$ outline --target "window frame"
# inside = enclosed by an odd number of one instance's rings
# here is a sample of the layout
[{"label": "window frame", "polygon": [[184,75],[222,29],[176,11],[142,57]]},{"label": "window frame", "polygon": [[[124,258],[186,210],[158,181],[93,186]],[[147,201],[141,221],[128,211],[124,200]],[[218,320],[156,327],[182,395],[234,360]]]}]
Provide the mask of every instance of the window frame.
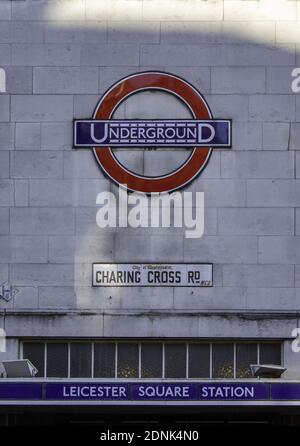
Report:
[{"label": "window frame", "polygon": [[[53,338],[49,339],[34,339],[30,338],[26,339],[21,339],[19,343],[19,357],[24,360],[24,344],[29,343],[39,343],[44,345],[44,372],[40,379],[45,378],[52,379],[47,374],[47,348],[48,344],[56,343],[62,343],[67,344],[68,365],[68,369],[67,377],[61,377],[67,379],[73,379],[71,376],[71,344],[78,343],[85,343],[91,345],[91,376],[82,379],[108,380],[106,379],[119,380],[159,380],[163,379],[174,380],[208,380],[217,379],[224,380],[224,378],[213,378],[213,346],[217,344],[233,344],[233,378],[229,378],[236,380],[242,378],[236,378],[237,372],[236,368],[237,362],[237,344],[252,344],[256,345],[256,352],[257,364],[260,364],[260,358],[261,354],[260,350],[261,344],[278,344],[280,351],[280,356],[281,366],[283,363],[283,340],[257,340],[245,339],[241,340],[219,339],[213,340],[203,339],[199,340],[191,339],[168,339],[164,340],[152,339],[99,339],[87,340],[83,338],[77,339],[57,339]],[[166,350],[165,348],[167,344],[185,344],[186,348],[185,352],[186,360],[186,373],[184,378],[165,378],[165,371],[166,363],[165,358]],[[118,344],[128,343],[137,344],[138,348],[138,376],[135,378],[118,378]],[[157,343],[162,345],[161,354],[162,352],[162,376],[159,378],[142,378],[142,344]],[[191,344],[209,344],[209,376],[205,378],[189,378],[189,348]],[[110,378],[94,377],[95,344],[114,344],[114,377]],[[75,378],[80,380],[80,377]]]}]

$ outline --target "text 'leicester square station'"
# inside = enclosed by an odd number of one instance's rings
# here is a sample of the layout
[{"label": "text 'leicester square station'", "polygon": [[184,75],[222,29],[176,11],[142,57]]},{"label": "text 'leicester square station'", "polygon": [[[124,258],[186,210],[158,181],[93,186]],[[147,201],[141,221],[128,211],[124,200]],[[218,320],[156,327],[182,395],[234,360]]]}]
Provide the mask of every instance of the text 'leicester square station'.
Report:
[{"label": "text 'leicester square station'", "polygon": [[59,425],[105,423],[122,418],[127,422],[159,422],[231,423],[300,424],[300,0],[0,0],[0,426],[30,424]]}]

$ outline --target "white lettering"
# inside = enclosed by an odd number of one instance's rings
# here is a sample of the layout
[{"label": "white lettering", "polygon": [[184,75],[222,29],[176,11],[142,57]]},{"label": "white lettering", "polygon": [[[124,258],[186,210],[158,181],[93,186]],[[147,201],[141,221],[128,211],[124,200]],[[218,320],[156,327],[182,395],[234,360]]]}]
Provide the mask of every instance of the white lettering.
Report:
[{"label": "white lettering", "polygon": [[120,130],[121,135],[121,139],[128,139],[130,135],[129,129],[127,128],[121,128],[121,132]]},{"label": "white lettering", "polygon": [[4,69],[2,68],[0,68],[0,93],[5,93],[6,91],[6,73]]},{"label": "white lettering", "polygon": [[100,143],[104,142],[107,138],[108,134],[108,124],[106,123],[102,124],[104,125],[104,136],[100,139],[96,138],[95,133],[95,123],[92,123],[91,126],[91,139],[96,143]]},{"label": "white lettering", "polygon": [[196,192],[196,206],[194,207],[195,215],[195,219],[193,219],[193,208],[192,197],[190,193],[184,192],[184,200],[185,204],[184,209],[184,221],[185,227],[192,229],[186,232],[186,238],[201,238],[204,233],[204,192]]},{"label": "white lettering", "polygon": [[179,191],[171,193],[151,193],[150,197],[140,192],[134,192],[127,195],[126,184],[119,188],[118,199],[118,220],[117,217],[117,198],[113,192],[100,192],[96,198],[96,204],[101,206],[96,215],[96,223],[100,228],[113,227],[128,227],[136,228],[140,227],[145,228],[149,227],[156,228],[160,227],[165,228],[179,228],[186,227],[185,238],[202,238],[204,231],[204,192],[188,192],[180,193]]},{"label": "white lettering", "polygon": [[97,195],[96,199],[96,203],[103,206],[97,211],[96,218],[97,225],[101,228],[110,227],[116,227],[116,200],[115,195],[111,192],[102,192]]},{"label": "white lettering", "polygon": [[133,228],[144,227],[148,227],[148,200],[146,195],[142,193],[137,194],[130,194],[128,197],[128,205],[135,205],[130,210],[128,214],[128,220],[129,226]]},{"label": "white lettering", "polygon": [[5,352],[6,350],[6,333],[4,329],[0,328],[0,352]]},{"label": "white lettering", "polygon": [[231,386],[217,385],[215,386],[205,386],[201,388],[201,397],[204,399],[212,399],[217,398],[222,399],[245,398],[254,398],[255,394],[254,386],[247,387],[249,386],[244,387],[240,386]]},{"label": "white lettering", "polygon": [[[199,123],[198,126],[199,135],[198,136],[198,142],[201,143],[208,143],[213,140],[213,139],[215,135],[215,131],[214,127],[210,124],[206,123],[206,124]],[[208,128],[209,129],[211,133],[209,137],[208,138],[204,138],[203,135],[203,130],[204,128]]]},{"label": "white lettering", "polygon": [[156,386],[139,386],[138,391],[139,397],[160,398],[176,398],[189,397],[189,386],[180,387],[182,386],[170,386],[158,385]]},{"label": "white lettering", "polygon": [[291,348],[294,353],[299,353],[300,351],[300,328],[294,328],[292,331],[291,336],[296,338],[291,342]]},{"label": "white lettering", "polygon": [[299,93],[300,91],[300,68],[294,68],[292,71],[291,76],[295,78],[292,82],[291,87],[292,91],[295,93]]}]

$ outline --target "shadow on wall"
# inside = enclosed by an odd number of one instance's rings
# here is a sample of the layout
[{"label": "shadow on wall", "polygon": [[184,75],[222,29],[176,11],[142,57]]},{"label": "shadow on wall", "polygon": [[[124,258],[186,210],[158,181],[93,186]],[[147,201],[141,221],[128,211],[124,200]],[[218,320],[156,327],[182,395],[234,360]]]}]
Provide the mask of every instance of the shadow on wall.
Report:
[{"label": "shadow on wall", "polygon": [[[283,45],[299,43],[299,33],[296,21],[299,20],[300,6],[298,0],[141,0],[25,0],[21,2],[12,0],[12,20],[30,20],[47,22],[46,42],[92,43],[96,44],[105,43],[160,43],[165,44],[188,43],[194,45],[200,43],[235,43],[248,42],[268,44],[276,43]],[[64,32],[58,35],[55,30]],[[7,19],[3,14],[3,20]]]}]

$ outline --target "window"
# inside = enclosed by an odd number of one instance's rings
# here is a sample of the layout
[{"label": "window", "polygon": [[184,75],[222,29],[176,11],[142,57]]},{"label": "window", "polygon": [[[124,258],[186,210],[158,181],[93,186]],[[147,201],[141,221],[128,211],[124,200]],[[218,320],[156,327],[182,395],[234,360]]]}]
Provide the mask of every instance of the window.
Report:
[{"label": "window", "polygon": [[278,344],[276,343],[266,343],[264,344],[260,344],[260,359],[259,363],[262,364],[271,364],[280,365],[281,363],[281,351],[282,350],[278,349]]},{"label": "window", "polygon": [[217,343],[213,345],[212,354],[212,362],[213,366],[212,377],[215,378],[234,378],[234,345],[231,343],[217,344]]},{"label": "window", "polygon": [[165,344],[165,378],[186,378],[186,344],[181,343],[175,344]]},{"label": "window", "polygon": [[156,343],[145,343],[141,345],[141,378],[158,378],[162,377],[162,344]]},{"label": "window", "polygon": [[115,378],[115,343],[94,343],[94,377],[105,378]]},{"label": "window", "polygon": [[59,377],[113,379],[152,379],[158,378],[177,379],[205,379],[214,378],[231,379],[251,378],[250,364],[276,364],[281,365],[281,342],[234,342],[230,341],[222,342],[216,341],[210,342],[174,340],[166,341],[112,341],[69,341],[47,340],[42,342],[23,341],[21,351],[22,357],[30,360],[39,371],[37,377]]},{"label": "window", "polygon": [[189,378],[209,378],[210,374],[210,344],[193,343],[195,344],[189,344],[189,355],[188,353],[189,361]]},{"label": "window", "polygon": [[71,354],[70,373],[70,377],[91,377],[91,344],[82,342],[83,343],[71,343],[71,348],[70,352]]},{"label": "window", "polygon": [[241,343],[236,345],[236,378],[247,378],[251,377],[251,373],[249,365],[257,363],[257,344],[251,343],[247,343],[243,344]]},{"label": "window", "polygon": [[47,354],[47,377],[68,377],[68,343],[48,343],[46,348]]},{"label": "window", "polygon": [[124,343],[123,345],[121,342],[118,346],[118,378],[137,378],[139,375],[139,348],[138,344],[132,343]]},{"label": "window", "polygon": [[35,377],[43,377],[45,372],[44,369],[44,345],[43,343],[35,342],[37,343],[32,342],[33,343],[29,342],[23,344],[23,358],[31,361],[33,365],[37,368],[38,372]]}]

